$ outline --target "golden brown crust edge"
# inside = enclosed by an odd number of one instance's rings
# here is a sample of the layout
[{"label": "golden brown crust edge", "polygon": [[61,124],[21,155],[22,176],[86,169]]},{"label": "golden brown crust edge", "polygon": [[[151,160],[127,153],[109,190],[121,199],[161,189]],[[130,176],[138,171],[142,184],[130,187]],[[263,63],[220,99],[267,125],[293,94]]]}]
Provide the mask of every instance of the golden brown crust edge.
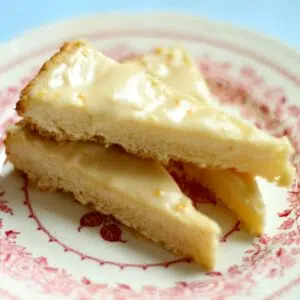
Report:
[{"label": "golden brown crust edge", "polygon": [[[39,136],[44,137],[44,138],[53,140],[58,143],[73,142],[80,142],[75,138],[71,135],[69,135],[64,132],[61,133],[63,134],[56,134],[58,133],[48,131],[40,127],[35,123],[34,124],[33,120],[30,118],[27,119],[27,124],[29,127],[31,131],[36,132]],[[86,142],[94,142],[101,145],[105,145],[105,147],[109,147],[113,145],[118,146],[124,149],[126,152],[131,154],[137,156],[142,159],[150,159],[158,161],[162,164],[168,164],[168,161],[161,161],[157,156],[153,155],[150,153],[142,151],[132,151],[134,150],[128,148],[124,148],[123,146],[115,144],[113,144],[106,140],[103,136],[98,135],[91,137],[83,138],[79,141]]]},{"label": "golden brown crust edge", "polygon": [[18,101],[16,106],[16,110],[20,116],[22,116],[27,117],[25,116],[26,108],[26,102],[29,98],[30,91],[43,73],[48,71],[51,67],[52,66],[61,63],[63,60],[63,55],[66,53],[72,53],[76,51],[77,49],[88,46],[86,45],[88,44],[84,41],[78,40],[79,41],[66,42],[60,47],[59,51],[54,54],[49,60],[44,63],[36,76],[25,86],[21,92],[20,96],[20,100]]}]

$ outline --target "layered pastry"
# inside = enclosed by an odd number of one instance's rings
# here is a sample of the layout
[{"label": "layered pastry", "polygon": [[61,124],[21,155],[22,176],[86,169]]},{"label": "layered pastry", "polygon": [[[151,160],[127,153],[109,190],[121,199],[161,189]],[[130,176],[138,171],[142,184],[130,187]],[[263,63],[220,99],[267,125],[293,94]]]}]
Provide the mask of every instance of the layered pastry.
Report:
[{"label": "layered pastry", "polygon": [[5,142],[8,159],[14,164],[16,168],[24,172],[35,186],[43,190],[62,190],[73,193],[76,199],[83,204],[92,204],[95,209],[105,214],[111,214],[122,223],[137,230],[141,234],[147,238],[161,244],[175,253],[192,258],[209,270],[214,267],[220,232],[219,226],[212,220],[195,210],[189,198],[184,195],[166,170],[158,163],[151,160],[141,159],[125,152],[124,150],[116,146],[107,148],[98,144],[90,142],[72,142],[59,144],[52,140],[45,139],[30,131],[25,127],[20,125],[13,128],[8,134]]},{"label": "layered pastry", "polygon": [[[192,185],[198,184],[207,188],[220,200],[229,208],[233,211],[249,233],[256,236],[260,235],[264,232],[265,214],[265,209],[263,200],[257,183],[253,175],[246,173],[240,173],[230,169],[222,169],[200,168],[194,164],[182,163],[171,161],[167,167],[170,173],[174,175],[180,184],[183,182]],[[209,90],[204,79],[190,55],[182,48],[157,48],[153,53],[125,62],[138,66],[143,70],[158,78],[164,83],[176,90],[183,93],[190,94],[196,97],[198,101],[205,102],[210,102],[212,98]]]},{"label": "layered pastry", "polygon": [[260,130],[239,118],[234,117],[204,101],[198,101],[195,97],[175,91],[133,64],[119,64],[81,42],[71,42],[64,45],[42,68],[38,75],[23,91],[16,109],[41,135],[53,137],[57,140],[91,140],[104,142],[108,145],[119,144],[127,151],[142,157],[154,159],[166,164],[170,159],[194,164],[199,167],[211,167],[221,169],[233,168],[238,171],[258,175],[284,186],[291,184],[294,172],[289,160],[293,150],[287,138],[275,138]]}]

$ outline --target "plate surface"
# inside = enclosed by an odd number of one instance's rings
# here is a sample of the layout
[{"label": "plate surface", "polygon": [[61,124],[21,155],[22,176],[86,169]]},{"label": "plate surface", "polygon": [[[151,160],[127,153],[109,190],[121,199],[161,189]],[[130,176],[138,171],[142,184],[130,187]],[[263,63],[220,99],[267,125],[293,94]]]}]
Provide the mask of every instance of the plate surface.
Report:
[{"label": "plate surface", "polygon": [[[253,239],[244,232],[230,212],[213,203],[196,203],[197,207],[220,222],[223,229],[223,236],[218,257],[217,269],[213,272],[206,273],[193,263],[170,254],[156,245],[136,237],[132,232],[115,222],[112,218],[93,213],[75,202],[70,195],[59,193],[44,193],[31,189],[27,182],[9,163],[5,163],[0,180],[0,299],[171,299],[238,299],[242,298],[267,299],[296,299],[300,294],[300,185],[296,182],[288,191],[259,180],[262,192],[267,208],[266,235]],[[1,82],[0,99],[0,133],[2,138],[7,126],[17,120],[13,109],[22,88],[34,75],[42,64],[57,48],[62,42],[78,38],[89,40],[100,50],[114,58],[121,60],[148,52],[157,46],[182,45],[192,53],[217,99],[226,109],[242,115],[258,126],[277,136],[288,135],[296,150],[292,161],[300,172],[300,68],[300,55],[280,43],[250,32],[222,24],[211,23],[193,17],[170,14],[140,15],[96,15],[55,24],[32,31],[0,48],[0,78]],[[4,157],[2,148],[1,162]]]}]

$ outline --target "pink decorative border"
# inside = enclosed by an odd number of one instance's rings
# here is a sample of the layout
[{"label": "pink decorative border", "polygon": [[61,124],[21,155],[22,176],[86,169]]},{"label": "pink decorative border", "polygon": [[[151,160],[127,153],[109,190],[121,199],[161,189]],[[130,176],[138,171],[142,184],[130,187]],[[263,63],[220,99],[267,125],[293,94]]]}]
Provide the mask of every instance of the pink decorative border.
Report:
[{"label": "pink decorative border", "polygon": [[[230,296],[249,291],[256,284],[254,274],[260,274],[267,278],[282,276],[285,269],[293,267],[296,262],[294,256],[300,254],[298,227],[297,222],[300,210],[300,187],[297,183],[291,189],[288,200],[290,208],[280,213],[280,217],[286,218],[279,229],[281,232],[273,237],[265,236],[261,237],[248,251],[241,266],[233,266],[228,269],[226,276],[218,272],[211,272],[208,279],[189,283],[179,282],[173,288],[161,289],[154,286],[145,287],[139,292],[126,285],[119,285],[115,287],[109,287],[104,284],[92,284],[89,279],[83,278],[81,282],[77,282],[63,270],[49,267],[46,258],[32,258],[26,250],[15,243],[16,234],[9,234],[4,237],[0,236],[1,249],[0,256],[0,271],[10,275],[15,278],[21,277],[20,279],[36,284],[41,288],[41,292],[49,293],[51,287],[51,293],[58,295],[70,296],[75,294],[83,299],[83,293],[88,297],[97,296],[110,297],[116,300],[120,298],[125,299],[151,299],[156,296],[162,296],[166,299],[194,299],[198,296],[208,296],[216,300],[224,299]],[[276,117],[275,121],[282,124],[282,114],[295,119],[296,125],[283,131],[289,136],[296,146],[298,135],[294,136],[298,131],[299,115],[295,115],[295,108],[283,102],[280,106],[281,112],[276,111],[279,103],[275,102],[275,111],[272,102],[262,103],[260,107],[262,111]],[[47,279],[44,283],[39,280],[42,276],[36,276],[31,272],[29,277],[21,271],[11,273],[13,268],[21,266],[18,261],[22,256],[26,263],[30,262],[38,265],[37,270],[44,271],[46,278],[50,273],[54,274],[51,283]],[[252,53],[251,57],[271,67],[285,76],[299,86],[300,82],[295,76],[257,55]],[[168,36],[191,40],[191,36],[183,36],[174,33]],[[193,41],[199,41],[199,37],[193,37]],[[227,44],[227,50],[235,46]],[[211,43],[220,46],[225,42],[217,43]],[[55,289],[57,283],[61,283],[59,288]],[[294,280],[291,284],[297,284],[298,280]],[[269,130],[270,124],[264,124]],[[270,130],[275,130],[276,126],[272,126]],[[244,51],[245,54],[249,55],[249,51]],[[237,47],[236,51],[242,50]],[[299,165],[296,170],[299,171]]]},{"label": "pink decorative border", "polygon": [[282,296],[288,292],[296,285],[300,285],[300,276],[299,276],[287,284],[280,288],[280,289],[273,293],[269,296],[268,296],[263,300],[273,300],[277,298]]},{"label": "pink decorative border", "polygon": [[15,296],[11,293],[6,290],[5,290],[1,288],[0,289],[0,299],[3,300],[19,300],[19,298]]}]

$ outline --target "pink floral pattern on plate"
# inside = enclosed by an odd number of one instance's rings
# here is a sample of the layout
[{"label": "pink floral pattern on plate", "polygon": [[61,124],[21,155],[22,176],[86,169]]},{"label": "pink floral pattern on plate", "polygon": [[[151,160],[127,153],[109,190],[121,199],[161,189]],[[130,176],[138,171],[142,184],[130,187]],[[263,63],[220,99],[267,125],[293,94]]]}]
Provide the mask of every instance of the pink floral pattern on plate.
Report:
[{"label": "pink floral pattern on plate", "polygon": [[13,214],[12,207],[11,209],[8,205],[8,203],[5,199],[4,201],[5,192],[0,186],[0,210],[1,212],[6,213],[12,215],[13,215]]},{"label": "pink floral pattern on plate", "polygon": [[11,293],[5,290],[0,288],[0,299],[5,300],[18,300],[19,298],[15,296]]},{"label": "pink floral pattern on plate", "polygon": [[103,240],[111,242],[119,242],[126,243],[126,241],[122,239],[122,232],[120,227],[118,223],[112,217],[104,215],[98,212],[90,212],[81,217],[80,221],[80,225],[78,228],[78,232],[80,232],[83,227],[98,227],[99,225],[100,229],[99,234]]}]

